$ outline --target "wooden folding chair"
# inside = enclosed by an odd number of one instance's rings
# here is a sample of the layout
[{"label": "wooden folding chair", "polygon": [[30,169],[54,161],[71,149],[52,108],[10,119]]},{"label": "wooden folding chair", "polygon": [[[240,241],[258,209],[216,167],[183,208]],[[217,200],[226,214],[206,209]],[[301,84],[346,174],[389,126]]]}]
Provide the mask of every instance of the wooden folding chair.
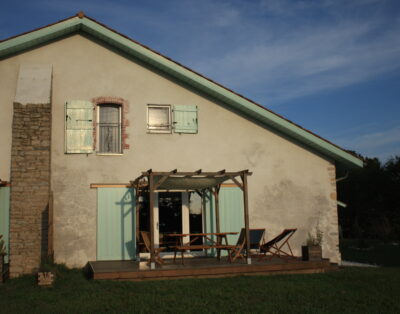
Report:
[{"label": "wooden folding chair", "polygon": [[[230,256],[231,261],[235,261],[238,257],[243,259],[245,258],[243,254],[246,249],[245,232],[245,228],[242,228],[236,245],[231,249]],[[250,237],[250,250],[259,250],[260,246],[260,243],[263,239],[265,231],[265,229],[249,229]]]},{"label": "wooden folding chair", "polygon": [[[267,256],[268,252],[270,254],[271,258],[275,256],[280,258],[287,257],[291,258],[295,258],[289,243],[289,239],[293,236],[297,229],[284,229],[281,233],[274,238],[260,246],[260,253],[262,253],[260,259]],[[284,247],[285,245],[290,251],[285,250]]]},{"label": "wooden folding chair", "polygon": [[[152,252],[151,251],[150,247],[151,249],[150,233],[145,231],[140,231],[141,236],[144,244],[145,244],[146,249],[148,252]],[[160,248],[155,248],[155,259],[156,263],[160,265],[164,264],[164,260],[159,256],[159,253],[166,249],[165,247],[158,247]],[[150,260],[149,261],[150,263]]]}]

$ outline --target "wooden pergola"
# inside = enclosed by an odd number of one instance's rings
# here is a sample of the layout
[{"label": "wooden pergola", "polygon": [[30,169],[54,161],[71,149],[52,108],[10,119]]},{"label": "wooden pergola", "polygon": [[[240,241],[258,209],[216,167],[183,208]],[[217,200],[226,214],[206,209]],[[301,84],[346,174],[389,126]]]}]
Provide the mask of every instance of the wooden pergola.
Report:
[{"label": "wooden pergola", "polygon": [[207,192],[211,192],[214,196],[215,205],[216,231],[220,233],[219,200],[219,193],[221,184],[227,181],[231,181],[239,187],[243,191],[244,209],[244,213],[247,263],[251,265],[250,250],[249,218],[248,201],[248,190],[247,177],[253,174],[247,170],[235,172],[227,172],[223,170],[216,172],[203,172],[201,169],[193,172],[178,172],[177,169],[167,172],[153,172],[151,168],[150,170],[144,172],[133,181],[130,182],[135,189],[137,202],[140,195],[144,193],[149,193],[150,225],[150,238],[151,242],[150,251],[151,270],[155,268],[155,247],[154,243],[155,233],[153,220],[154,218],[154,198],[155,192],[159,192],[163,191],[170,192],[196,192],[202,197],[204,206],[204,198]]}]

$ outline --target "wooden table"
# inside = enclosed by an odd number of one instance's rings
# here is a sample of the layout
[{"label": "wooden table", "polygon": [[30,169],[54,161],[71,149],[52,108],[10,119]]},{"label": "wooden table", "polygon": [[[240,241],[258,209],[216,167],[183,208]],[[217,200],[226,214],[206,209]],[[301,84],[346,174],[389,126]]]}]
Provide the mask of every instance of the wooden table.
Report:
[{"label": "wooden table", "polygon": [[[220,232],[218,233],[198,233],[176,234],[168,234],[167,236],[176,238],[176,245],[172,248],[174,248],[174,261],[175,263],[177,251],[181,251],[182,265],[184,262],[184,252],[188,250],[203,249],[211,249],[215,248],[217,251],[217,257],[220,261],[220,251],[224,249],[230,251],[236,246],[228,244],[227,235],[235,235],[239,232]],[[183,239],[188,236],[193,238],[188,242],[183,244]],[[197,240],[201,238],[203,238],[203,244],[192,244]],[[211,238],[212,236],[216,236],[216,240]],[[229,253],[229,259],[231,262],[231,256]]]}]

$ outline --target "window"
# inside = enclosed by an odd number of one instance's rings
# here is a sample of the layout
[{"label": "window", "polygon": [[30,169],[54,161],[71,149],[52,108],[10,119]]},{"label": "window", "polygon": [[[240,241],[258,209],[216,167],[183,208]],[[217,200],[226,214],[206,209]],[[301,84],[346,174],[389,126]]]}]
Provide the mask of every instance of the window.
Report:
[{"label": "window", "polygon": [[148,132],[153,133],[171,133],[172,128],[171,119],[171,105],[148,105],[147,120],[147,128]]},{"label": "window", "polygon": [[149,133],[171,133],[173,129],[174,133],[198,133],[198,110],[197,106],[193,105],[174,105],[173,107],[169,105],[148,105],[147,110],[147,129]]},{"label": "window", "polygon": [[121,136],[121,105],[113,104],[99,104],[98,107],[98,143],[99,153],[106,153],[117,154],[122,153]]}]

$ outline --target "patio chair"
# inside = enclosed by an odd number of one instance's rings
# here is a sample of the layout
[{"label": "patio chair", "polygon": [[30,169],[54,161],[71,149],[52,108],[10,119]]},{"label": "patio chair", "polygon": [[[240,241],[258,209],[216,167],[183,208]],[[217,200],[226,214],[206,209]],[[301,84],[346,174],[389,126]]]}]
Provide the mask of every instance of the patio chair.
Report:
[{"label": "patio chair", "polygon": [[[231,261],[238,259],[236,258],[240,258],[244,259],[244,255],[243,254],[246,249],[245,232],[245,228],[242,228],[236,245],[235,245],[233,249],[231,249],[230,256]],[[260,244],[264,237],[265,229],[249,229],[250,237],[250,250],[259,250],[260,248]]]},{"label": "patio chair", "polygon": [[[141,236],[144,243],[147,251],[151,253],[151,249],[150,233],[145,231],[140,231]],[[160,257],[159,253],[166,249],[165,247],[158,247],[160,248],[155,248],[155,259],[156,263],[160,265],[164,264],[164,260]],[[150,263],[150,260],[149,261]]]},{"label": "patio chair", "polygon": [[[276,257],[281,258],[286,257],[291,258],[295,258],[292,251],[289,243],[289,239],[293,236],[297,229],[284,229],[281,233],[269,241],[265,243],[260,246],[260,252],[263,255],[260,255],[260,259],[266,257],[269,252],[271,258],[275,256]],[[285,246],[287,247],[285,250]]]}]

